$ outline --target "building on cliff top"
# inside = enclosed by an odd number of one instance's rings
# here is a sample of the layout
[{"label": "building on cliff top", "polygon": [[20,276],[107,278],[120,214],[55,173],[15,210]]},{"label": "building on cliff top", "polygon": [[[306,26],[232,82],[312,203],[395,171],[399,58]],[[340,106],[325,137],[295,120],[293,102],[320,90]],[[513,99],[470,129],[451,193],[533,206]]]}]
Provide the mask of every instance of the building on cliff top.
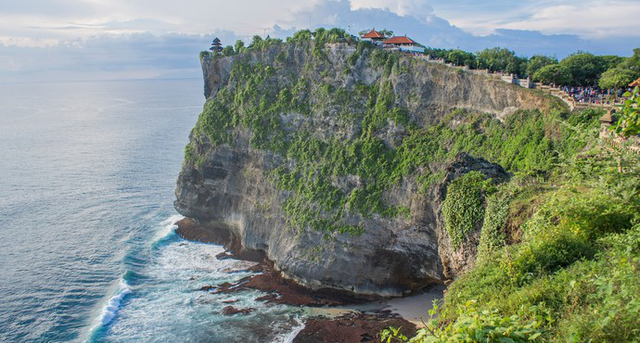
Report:
[{"label": "building on cliff top", "polygon": [[367,41],[371,42],[376,45],[381,45],[383,41],[387,39],[384,35],[373,29],[368,33],[364,35],[360,36],[363,41]]},{"label": "building on cliff top", "polygon": [[222,47],[221,41],[217,38],[219,37],[215,37],[213,41],[212,40],[212,45],[209,50],[210,50],[215,53],[216,52],[221,52],[223,48]]},{"label": "building on cliff top", "polygon": [[405,35],[406,36],[395,36],[385,40],[382,42],[384,49],[394,50],[398,50],[403,52],[407,52],[415,54],[424,54],[424,46],[423,46]]}]

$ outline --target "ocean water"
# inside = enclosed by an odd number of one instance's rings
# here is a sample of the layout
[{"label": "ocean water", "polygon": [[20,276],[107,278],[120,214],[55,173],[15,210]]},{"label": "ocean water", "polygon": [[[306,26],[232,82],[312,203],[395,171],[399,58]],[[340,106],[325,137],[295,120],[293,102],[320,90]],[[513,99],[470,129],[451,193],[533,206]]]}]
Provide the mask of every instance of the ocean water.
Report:
[{"label": "ocean water", "polygon": [[[103,342],[274,342],[290,340],[301,327],[299,310],[284,306],[269,306],[256,302],[257,292],[224,295],[198,291],[202,286],[237,280],[247,275],[248,261],[216,260],[215,255],[223,251],[219,246],[185,241],[174,234],[175,222],[181,218],[173,208],[175,182],[180,170],[185,144],[204,102],[201,80],[161,80],[78,83],[0,84],[0,341],[15,342],[90,341]],[[232,306],[257,308],[250,315],[222,316],[220,312],[226,300],[238,300]]]}]

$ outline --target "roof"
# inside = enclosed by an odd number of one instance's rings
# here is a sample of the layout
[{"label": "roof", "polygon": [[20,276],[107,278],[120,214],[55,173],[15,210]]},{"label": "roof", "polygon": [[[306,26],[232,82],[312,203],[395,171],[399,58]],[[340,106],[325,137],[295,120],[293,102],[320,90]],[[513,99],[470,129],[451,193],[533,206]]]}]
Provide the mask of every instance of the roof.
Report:
[{"label": "roof", "polygon": [[413,40],[406,36],[396,36],[388,39],[383,42],[383,44],[418,44],[417,42]]},{"label": "roof", "polygon": [[370,32],[362,36],[361,38],[386,38],[385,36],[375,30],[371,30]]},{"label": "roof", "polygon": [[631,87],[640,86],[640,78],[639,78],[630,84],[628,85]]},{"label": "roof", "polygon": [[218,40],[220,39],[216,37],[213,41],[212,43],[219,43],[222,41]]}]

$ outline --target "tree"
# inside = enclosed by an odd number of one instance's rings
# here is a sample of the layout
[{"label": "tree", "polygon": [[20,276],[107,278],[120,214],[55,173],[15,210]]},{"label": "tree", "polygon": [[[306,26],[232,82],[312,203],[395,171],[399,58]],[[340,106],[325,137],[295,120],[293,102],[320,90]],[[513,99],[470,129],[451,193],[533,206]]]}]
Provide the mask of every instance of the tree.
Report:
[{"label": "tree", "polygon": [[559,63],[570,70],[572,78],[570,85],[591,86],[596,84],[601,73],[606,70],[605,65],[601,59],[590,53],[584,52],[578,52],[566,58]]},{"label": "tree", "polygon": [[222,55],[225,56],[230,56],[234,55],[234,50],[233,46],[229,45],[225,47],[224,47],[222,51]]},{"label": "tree", "polygon": [[632,51],[634,52],[632,56],[628,58],[625,58],[619,65],[620,67],[631,70],[636,73],[636,75],[640,76],[640,48],[637,48]]},{"label": "tree", "polygon": [[607,70],[615,67],[625,60],[625,58],[619,56],[613,55],[603,55],[601,56],[596,56],[599,66],[602,71],[606,71]]},{"label": "tree", "polygon": [[312,33],[310,30],[306,29],[305,30],[301,30],[294,33],[293,37],[291,37],[287,38],[287,41],[300,42],[306,42],[311,41],[312,37]]},{"label": "tree", "polygon": [[455,64],[453,65],[461,66],[465,65],[471,67],[475,67],[476,58],[474,54],[457,49],[449,51],[446,55],[446,61]]},{"label": "tree", "polygon": [[243,53],[245,49],[245,45],[243,41],[241,40],[237,40],[235,44],[235,52],[238,54]]},{"label": "tree", "polygon": [[552,83],[558,85],[566,85],[570,83],[572,79],[571,71],[566,67],[559,64],[555,64],[551,65],[548,65],[538,70],[533,76],[533,80],[536,81],[542,82],[546,84]]},{"label": "tree", "polygon": [[640,135],[640,87],[636,87],[632,92],[627,92],[623,95],[630,98],[627,99],[617,115],[618,119],[611,129],[613,131],[625,137],[630,137]]},{"label": "tree", "polygon": [[248,48],[254,50],[259,50],[262,48],[264,41],[261,36],[257,35],[255,35],[252,37],[252,41],[250,44]]},{"label": "tree", "polygon": [[488,69],[493,72],[498,71],[516,74],[522,74],[523,70],[522,65],[526,64],[526,59],[518,58],[513,51],[507,49],[495,47],[491,49],[485,49],[482,51],[477,53],[477,64],[480,69]]},{"label": "tree", "polygon": [[433,58],[438,59],[446,59],[447,55],[449,51],[445,49],[435,48],[426,47],[424,54],[429,55]]},{"label": "tree", "polygon": [[527,62],[526,71],[526,75],[531,76],[531,77],[540,69],[548,65],[557,64],[558,60],[554,57],[552,57],[541,55],[535,55]]},{"label": "tree", "polygon": [[392,37],[394,33],[394,31],[385,29],[378,31],[380,33],[386,37]]},{"label": "tree", "polygon": [[636,73],[629,69],[625,69],[620,67],[615,67],[617,68],[612,68],[603,73],[600,78],[598,83],[601,89],[621,89],[625,88],[632,82],[636,79]]}]

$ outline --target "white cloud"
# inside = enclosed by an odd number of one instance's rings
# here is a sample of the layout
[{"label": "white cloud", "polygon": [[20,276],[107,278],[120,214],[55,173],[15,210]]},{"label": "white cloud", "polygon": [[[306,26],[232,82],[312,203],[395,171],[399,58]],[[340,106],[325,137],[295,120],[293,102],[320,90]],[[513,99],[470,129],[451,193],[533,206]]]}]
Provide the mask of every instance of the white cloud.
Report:
[{"label": "white cloud", "polygon": [[385,9],[402,16],[408,16],[416,18],[420,20],[425,20],[433,14],[433,8],[428,1],[422,0],[351,0],[351,6],[353,10],[362,9],[368,9],[372,8],[377,9]]},{"label": "white cloud", "polygon": [[433,2],[435,13],[440,16],[447,18],[452,24],[478,35],[486,35],[492,33],[501,28],[524,30],[534,30],[549,34],[574,34],[582,38],[601,38],[627,36],[638,36],[640,31],[640,22],[638,18],[640,11],[640,1],[636,0],[539,0],[521,1],[487,0],[480,2],[475,2],[463,0],[450,0],[439,2]]},{"label": "white cloud", "polygon": [[603,38],[621,36],[637,36],[640,31],[640,1],[630,1],[585,1],[575,4],[545,6],[535,10],[530,18],[505,24],[505,28],[523,29],[528,28],[547,33],[554,32],[561,32],[575,34],[585,38]]},{"label": "white cloud", "polygon": [[[561,57],[579,49],[608,54],[630,54],[634,42],[624,35],[640,36],[634,13],[640,13],[635,1],[617,0],[618,7],[606,8],[611,1],[599,5],[589,0],[594,6],[575,15],[577,0],[564,0],[561,6],[551,0],[534,0],[524,4],[502,0],[485,0],[481,6],[467,0],[449,0],[445,3],[416,0],[316,0],[310,3],[301,3],[294,0],[271,2],[252,0],[221,1],[217,0],[184,0],[179,3],[172,0],[6,0],[0,4],[0,79],[30,75],[39,79],[45,75],[78,79],[132,77],[201,76],[197,56],[199,51],[207,48],[213,36],[219,36],[225,44],[233,44],[238,37],[246,39],[255,34],[283,37],[291,35],[296,29],[340,26],[354,33],[371,27],[391,29],[400,35],[406,34],[428,46],[444,48],[460,48],[470,51],[496,46],[507,47],[522,55],[531,55],[535,53],[554,54]],[[444,19],[440,13],[450,13],[455,22],[468,27],[474,25],[486,35],[479,38]],[[618,14],[621,7],[625,12],[624,17]],[[557,32],[575,32],[558,36]]]}]

